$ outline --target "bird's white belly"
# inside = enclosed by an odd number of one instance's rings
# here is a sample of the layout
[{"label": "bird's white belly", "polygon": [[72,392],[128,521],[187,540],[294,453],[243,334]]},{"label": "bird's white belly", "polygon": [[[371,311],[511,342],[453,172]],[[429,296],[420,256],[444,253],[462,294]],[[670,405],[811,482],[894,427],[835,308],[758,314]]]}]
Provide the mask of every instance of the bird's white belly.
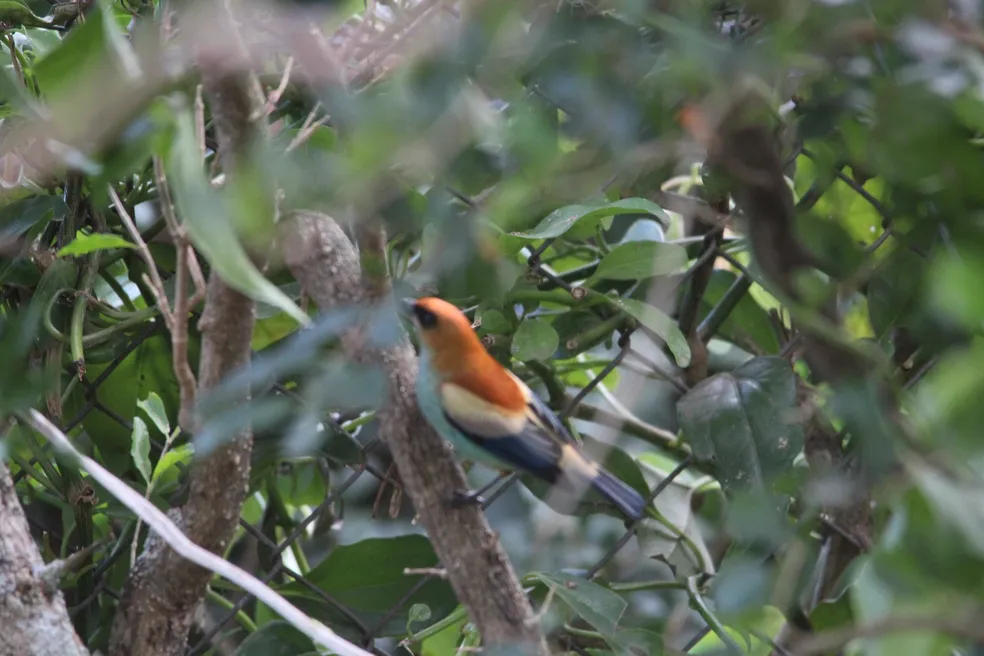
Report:
[{"label": "bird's white belly", "polygon": [[[417,385],[418,391],[417,398],[419,407],[426,420],[436,429],[439,434],[453,446],[458,457],[480,463],[498,469],[512,469],[512,466],[496,458],[472,442],[448,421],[440,401],[440,380],[434,375],[426,356],[422,354],[420,359]],[[425,389],[427,393],[421,394]]]}]

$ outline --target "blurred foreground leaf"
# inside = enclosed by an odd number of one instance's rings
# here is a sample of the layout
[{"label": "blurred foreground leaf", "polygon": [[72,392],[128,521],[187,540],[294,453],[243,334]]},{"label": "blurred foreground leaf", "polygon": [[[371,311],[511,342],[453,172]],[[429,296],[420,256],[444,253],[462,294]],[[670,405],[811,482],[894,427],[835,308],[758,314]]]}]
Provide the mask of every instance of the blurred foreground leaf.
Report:
[{"label": "blurred foreground leaf", "polygon": [[168,162],[175,200],[196,247],[200,249],[214,268],[230,286],[258,301],[280,308],[304,326],[310,323],[309,317],[285,294],[262,274],[253,263],[243,247],[231,220],[229,200],[211,187],[204,175],[192,117],[188,111],[180,111],[177,118],[177,136]]}]

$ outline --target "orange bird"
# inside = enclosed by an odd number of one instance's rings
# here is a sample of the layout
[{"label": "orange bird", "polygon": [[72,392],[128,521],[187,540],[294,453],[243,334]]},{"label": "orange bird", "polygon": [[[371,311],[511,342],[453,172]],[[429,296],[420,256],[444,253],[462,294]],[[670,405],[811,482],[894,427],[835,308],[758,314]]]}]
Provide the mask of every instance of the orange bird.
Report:
[{"label": "orange bird", "polygon": [[488,353],[463,313],[456,306],[437,298],[429,297],[405,301],[420,336],[421,350],[417,389],[418,403],[424,416],[443,438],[452,444],[461,457],[501,469],[511,469],[529,473],[553,485],[561,485],[570,490],[594,489],[632,520],[641,519],[647,502],[636,491],[603,469],[585,454],[556,415],[520,379],[503,367]]}]

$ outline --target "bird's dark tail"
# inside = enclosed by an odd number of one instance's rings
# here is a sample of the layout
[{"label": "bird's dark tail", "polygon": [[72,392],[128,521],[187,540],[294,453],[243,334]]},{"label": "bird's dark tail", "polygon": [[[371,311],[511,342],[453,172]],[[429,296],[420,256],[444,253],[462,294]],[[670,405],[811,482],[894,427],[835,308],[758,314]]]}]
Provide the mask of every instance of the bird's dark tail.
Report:
[{"label": "bird's dark tail", "polygon": [[643,516],[647,501],[637,492],[622,481],[605,471],[599,468],[598,472],[591,482],[593,488],[617,507],[623,513],[632,520],[638,520]]}]

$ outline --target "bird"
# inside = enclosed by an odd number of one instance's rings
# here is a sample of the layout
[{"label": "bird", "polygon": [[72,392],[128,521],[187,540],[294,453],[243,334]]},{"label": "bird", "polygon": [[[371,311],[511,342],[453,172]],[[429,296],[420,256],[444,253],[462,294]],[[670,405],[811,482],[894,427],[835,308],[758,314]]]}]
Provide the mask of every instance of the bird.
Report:
[{"label": "bird", "polygon": [[[594,462],[583,450],[557,416],[526,384],[489,354],[466,316],[453,304],[435,297],[403,299],[420,340],[420,357],[416,386],[417,403],[424,418],[452,446],[461,458],[485,464],[500,470],[515,470],[530,474],[550,484],[573,491],[592,488],[632,521],[643,518],[647,502],[638,492]],[[465,493],[464,498],[475,499],[475,493]]]}]

